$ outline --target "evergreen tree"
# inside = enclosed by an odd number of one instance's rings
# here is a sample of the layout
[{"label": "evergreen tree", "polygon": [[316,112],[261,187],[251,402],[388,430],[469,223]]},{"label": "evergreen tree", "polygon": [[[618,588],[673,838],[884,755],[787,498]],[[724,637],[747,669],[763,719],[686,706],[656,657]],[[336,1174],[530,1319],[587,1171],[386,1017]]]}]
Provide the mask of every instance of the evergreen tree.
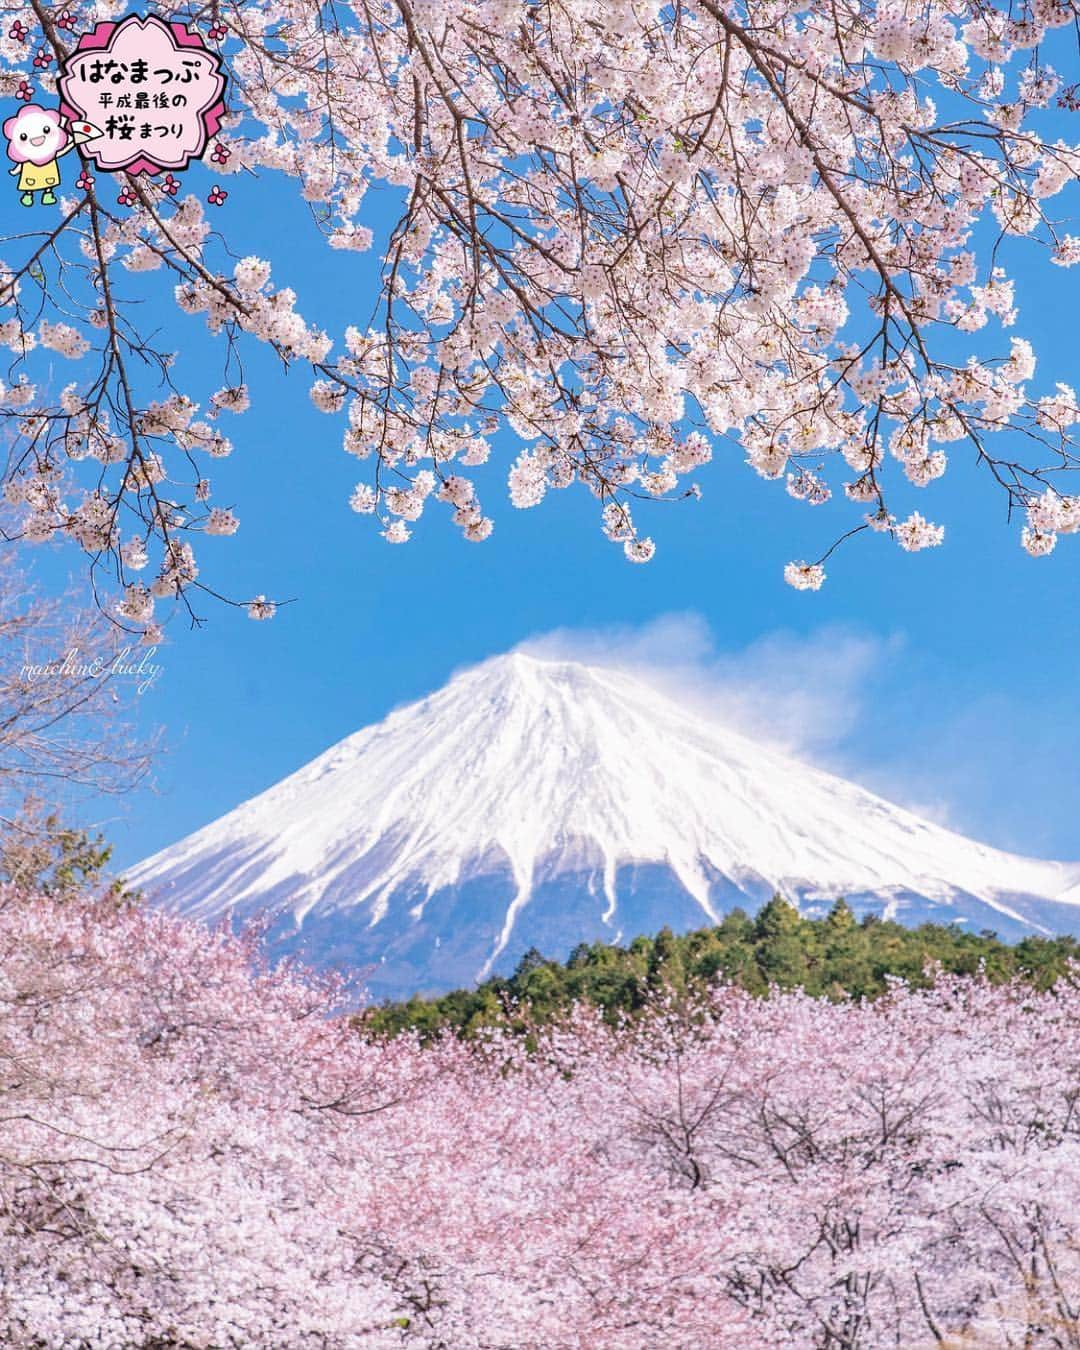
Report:
[{"label": "evergreen tree", "polygon": [[869,944],[865,931],[860,928],[848,903],[842,898],[835,902],[824,922],[821,935],[823,963],[821,974],[821,990],[834,999],[849,994],[858,998],[870,992],[875,977],[869,957]]},{"label": "evergreen tree", "polygon": [[37,798],[29,798],[14,819],[5,821],[0,833],[0,881],[10,883],[25,891],[62,899],[103,891],[105,895],[118,901],[138,898],[118,880],[103,887],[105,871],[112,855],[112,848],[100,834],[93,835],[84,828],[65,825],[56,811],[47,810]]},{"label": "evergreen tree", "polygon": [[767,982],[789,987],[805,984],[810,968],[803,928],[803,922],[794,906],[777,894],[759,913],[754,929],[758,966]]},{"label": "evergreen tree", "polygon": [[670,928],[666,926],[660,930],[653,942],[648,964],[648,983],[650,988],[656,990],[667,988],[679,993],[685,991],[685,974],[680,943]]}]

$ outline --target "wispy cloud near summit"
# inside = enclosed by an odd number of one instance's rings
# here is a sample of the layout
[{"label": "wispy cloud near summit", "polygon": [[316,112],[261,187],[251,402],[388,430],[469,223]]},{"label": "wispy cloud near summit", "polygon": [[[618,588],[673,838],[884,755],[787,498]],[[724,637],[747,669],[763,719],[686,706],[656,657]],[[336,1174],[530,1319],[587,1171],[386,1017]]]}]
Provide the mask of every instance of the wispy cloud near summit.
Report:
[{"label": "wispy cloud near summit", "polygon": [[877,672],[903,649],[902,638],[884,639],[840,627],[825,627],[806,637],[781,631],[766,636],[739,650],[721,650],[706,620],[693,613],[668,614],[641,628],[615,626],[589,630],[561,629],[527,640],[519,649],[535,655],[570,659],[637,672],[674,696],[747,735],[811,757],[834,750],[856,730],[867,711],[867,697]]},{"label": "wispy cloud near summit", "polygon": [[617,667],[637,673],[687,704],[739,731],[863,784],[927,818],[1007,849],[1050,857],[1080,857],[1080,837],[1076,830],[1075,754],[1061,743],[1062,729],[1068,729],[1070,691],[1029,703],[985,687],[973,691],[966,667],[952,665],[941,655],[914,652],[902,633],[883,636],[848,626],[830,624],[805,635],[780,629],[740,648],[726,649],[702,616],[691,612],[667,614],[642,627],[562,628],[529,639],[519,648],[533,654]]}]

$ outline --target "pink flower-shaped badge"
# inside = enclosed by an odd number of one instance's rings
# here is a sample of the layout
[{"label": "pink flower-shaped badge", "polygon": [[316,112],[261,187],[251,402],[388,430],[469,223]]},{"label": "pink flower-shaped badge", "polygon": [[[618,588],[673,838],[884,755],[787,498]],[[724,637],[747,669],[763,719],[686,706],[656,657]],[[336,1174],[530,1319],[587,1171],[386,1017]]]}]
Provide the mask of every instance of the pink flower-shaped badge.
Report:
[{"label": "pink flower-shaped badge", "polygon": [[226,77],[220,54],[207,48],[201,36],[183,22],[131,15],[119,22],[102,21],[81,37],[75,50],[62,59],[58,85],[63,115],[73,124],[87,123],[101,132],[86,144],[84,152],[104,172],[157,175],[166,172],[178,173],[203,156],[211,139],[218,133],[225,110]]}]

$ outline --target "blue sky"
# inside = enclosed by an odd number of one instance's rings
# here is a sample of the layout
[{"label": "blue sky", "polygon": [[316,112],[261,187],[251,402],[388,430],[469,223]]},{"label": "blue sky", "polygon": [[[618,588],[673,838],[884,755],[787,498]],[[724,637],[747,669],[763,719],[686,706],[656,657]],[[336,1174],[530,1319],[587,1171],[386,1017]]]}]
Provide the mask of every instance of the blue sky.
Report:
[{"label": "blue sky", "polygon": [[[948,529],[944,548],[907,556],[886,538],[861,536],[831,558],[827,586],[818,594],[795,593],[781,579],[787,559],[815,556],[853,520],[845,502],[810,509],[754,475],[733,443],[722,444],[700,478],[704,499],[635,510],[659,548],[652,564],[634,567],[599,532],[597,503],[580,488],[553,495],[532,511],[516,511],[505,498],[505,470],[515,450],[509,437],[481,487],[496,533],[482,546],[464,542],[439,508],[418,524],[409,545],[390,547],[346,502],[365,468],[341,451],[343,421],[314,411],[303,370],[283,374],[269,354],[248,348],[247,374],[254,410],[227,425],[237,447],[231,459],[210,465],[217,501],[234,505],[242,525],[233,539],[208,539],[201,548],[204,578],[232,596],[296,597],[271,623],[257,624],[206,599],[203,628],[191,631],[179,615],[158,658],[165,668],[156,686],[136,701],[142,726],[165,725],[168,750],[157,766],[157,792],[86,803],[87,814],[115,840],[121,865],[161,848],[275,782],[335,741],[442,683],[455,669],[557,628],[632,646],[644,629],[652,662],[700,666],[705,687],[722,670],[725,688],[742,679],[762,717],[790,730],[792,697],[809,690],[807,749],[818,760],[1003,847],[1051,856],[1080,859],[1075,766],[1080,745],[1080,712],[1075,692],[1080,541],[1064,538],[1051,559],[1033,561],[1022,552],[999,491],[959,445],[945,479],[923,492],[901,490],[893,510],[918,509]],[[335,334],[371,315],[374,256],[330,254],[291,188],[233,177],[218,220],[236,251],[273,258],[276,282],[296,288],[302,314]],[[1018,335],[1033,339],[1042,361],[1032,388],[1080,380],[1074,316],[1080,301],[1080,273],[1049,268],[1035,248],[1020,246]],[[221,384],[221,353],[199,320],[162,317],[180,350],[181,370],[204,398]],[[204,193],[212,175],[196,166],[189,184]],[[46,560],[47,573],[76,560],[68,550]]]}]

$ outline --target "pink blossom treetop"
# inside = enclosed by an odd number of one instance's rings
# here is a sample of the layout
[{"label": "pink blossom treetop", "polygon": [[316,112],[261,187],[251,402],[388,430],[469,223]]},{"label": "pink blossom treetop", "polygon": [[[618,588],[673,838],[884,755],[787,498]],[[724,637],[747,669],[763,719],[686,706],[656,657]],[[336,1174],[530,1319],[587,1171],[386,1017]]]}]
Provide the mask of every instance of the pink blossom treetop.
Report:
[{"label": "pink blossom treetop", "polygon": [[[697,492],[694,476],[720,445],[737,444],[751,467],[812,507],[841,491],[853,508],[850,531],[879,530],[910,552],[942,543],[943,529],[917,510],[895,515],[889,503],[941,477],[952,445],[976,457],[1024,517],[1022,544],[1040,556],[1080,523],[1080,498],[1064,492],[1080,409],[1071,386],[1032,387],[1036,355],[1026,339],[996,335],[1016,319],[1014,284],[1002,265],[1014,256],[1067,268],[1080,261],[1080,238],[1064,225],[1057,195],[1078,176],[1080,150],[1061,136],[1080,97],[1051,67],[1077,12],[1075,0],[1031,0],[1018,6],[873,0],[689,0],[672,8],[644,0],[481,0],[319,4],[307,0],[214,4],[213,31],[230,63],[231,112],[209,158],[215,173],[273,172],[295,178],[331,249],[366,251],[374,243],[370,189],[397,203],[397,221],[381,238],[381,293],[340,336],[321,331],[290,284],[290,262],[231,253],[227,209],[209,220],[201,197],[137,177],[124,181],[120,207],[108,178],[85,176],[45,228],[8,246],[0,337],[16,358],[1,406],[17,444],[7,496],[19,505],[26,539],[61,533],[114,562],[123,621],[155,638],[155,602],[200,589],[196,536],[234,533],[238,517],[212,500],[203,464],[232,450],[218,414],[244,412],[250,399],[232,358],[252,339],[307,372],[315,406],[343,423],[344,448],[368,466],[351,505],[376,517],[388,542],[403,543],[429,503],[439,502],[470,541],[491,534],[474,473],[494,452],[505,457],[511,502],[531,508],[551,491],[581,483],[598,499],[601,528],[634,562],[648,561],[655,545],[635,524],[637,502]],[[158,272],[163,292],[220,338],[227,380],[217,392],[170,387],[168,354],[153,352],[152,320],[125,303],[134,272]],[[74,39],[56,7],[34,0],[18,12],[56,60],[30,70],[38,38],[0,37],[4,82],[50,89]],[[785,567],[791,585],[816,590],[828,551]],[[58,392],[45,379],[53,353],[77,359],[80,376]],[[95,18],[120,17],[126,5],[101,0]],[[249,612],[265,619],[275,606],[260,595]],[[1026,239],[1026,253],[998,246],[1011,235]]]}]

